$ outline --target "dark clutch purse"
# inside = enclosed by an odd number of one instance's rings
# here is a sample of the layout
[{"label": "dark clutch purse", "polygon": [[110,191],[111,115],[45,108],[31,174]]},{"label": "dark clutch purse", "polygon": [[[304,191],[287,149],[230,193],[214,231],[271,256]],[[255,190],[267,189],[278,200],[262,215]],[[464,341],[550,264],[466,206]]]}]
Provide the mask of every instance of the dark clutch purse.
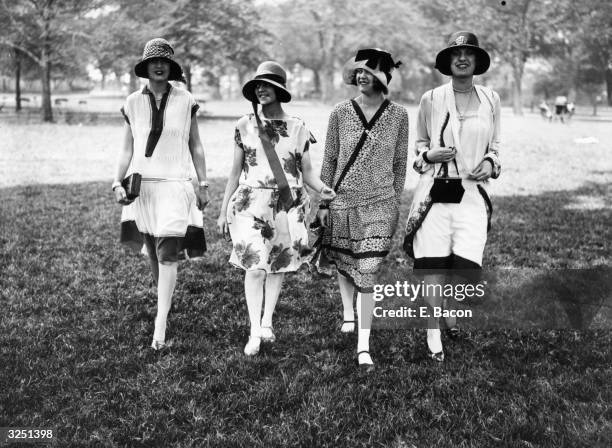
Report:
[{"label": "dark clutch purse", "polygon": [[[430,196],[433,203],[460,203],[464,194],[465,190],[462,184],[462,179],[459,177],[451,177],[447,176],[448,168],[447,164],[444,163],[440,170],[444,172],[443,176],[434,178],[434,183],[430,191]],[[457,164],[453,159],[454,164],[458,174]]]},{"label": "dark clutch purse", "polygon": [[465,191],[463,186],[459,177],[440,177],[434,179],[434,183],[430,191],[430,196],[432,200],[432,203],[460,203]]},{"label": "dark clutch purse", "polygon": [[128,200],[132,200],[136,199],[139,195],[141,182],[141,175],[138,173],[133,173],[124,179],[121,184],[125,191]]}]

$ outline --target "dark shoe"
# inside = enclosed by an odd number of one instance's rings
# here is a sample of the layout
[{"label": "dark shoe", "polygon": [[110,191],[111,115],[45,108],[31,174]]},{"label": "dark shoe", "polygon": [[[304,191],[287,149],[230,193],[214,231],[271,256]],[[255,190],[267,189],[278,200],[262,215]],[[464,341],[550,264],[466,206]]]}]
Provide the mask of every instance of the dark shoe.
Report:
[{"label": "dark shoe", "polygon": [[160,341],[153,339],[152,343],[151,344],[151,348],[155,351],[159,351],[163,350],[169,346],[164,342],[166,341]]},{"label": "dark shoe", "polygon": [[457,326],[453,326],[455,327],[447,328],[445,331],[446,336],[450,339],[454,340],[457,339],[460,333],[460,328]]},{"label": "dark shoe", "polygon": [[433,353],[430,351],[429,350],[428,354],[431,359],[439,363],[445,362],[444,361],[444,353],[445,352],[441,351],[437,353]]}]

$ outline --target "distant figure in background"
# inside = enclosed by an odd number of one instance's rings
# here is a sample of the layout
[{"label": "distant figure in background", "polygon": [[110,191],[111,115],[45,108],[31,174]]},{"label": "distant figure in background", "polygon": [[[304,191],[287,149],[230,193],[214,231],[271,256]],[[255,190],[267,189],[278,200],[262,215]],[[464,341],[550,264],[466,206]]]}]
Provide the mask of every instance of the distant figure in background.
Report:
[{"label": "distant figure in background", "polygon": [[575,106],[574,102],[568,102],[567,107],[568,114],[568,118],[571,119],[573,117],[575,110]]},{"label": "distant figure in background", "polygon": [[[308,232],[305,224],[311,207],[305,184],[317,191],[328,201],[336,196],[315,174],[311,164],[309,149],[314,140],[302,119],[286,114],[281,103],[288,103],[292,97],[286,86],[286,72],[277,62],[268,61],[260,64],[254,78],[245,83],[242,90],[243,96],[252,104],[253,112],[239,119],[235,128],[233,159],[217,224],[219,232],[233,241],[230,263],[245,271],[244,288],[250,323],[250,336],[244,348],[245,355],[254,357],[259,351],[261,342],[274,342],[276,337],[273,331],[272,318],[286,272],[297,272],[301,265],[308,262],[312,251],[308,245]],[[257,104],[262,106],[259,112]]]},{"label": "distant figure in background", "polygon": [[[112,186],[117,202],[123,205],[121,224],[121,242],[132,243],[140,249],[144,240],[157,288],[158,301],[154,332],[151,346],[155,351],[165,347],[166,321],[170,309],[176,282],[179,250],[188,249],[191,256],[201,256],[206,249],[202,213],[209,201],[204,150],[200,140],[196,118],[196,112],[199,106],[188,91],[172,87],[169,81],[179,81],[183,79],[181,66],[173,59],[174,52],[167,40],[155,38],[145,44],[142,60],[135,66],[134,71],[137,76],[150,79],[144,88],[129,95],[121,111],[126,121],[124,143],[119,153],[115,177]],[[139,195],[134,201],[129,201],[121,182],[127,174],[138,173],[143,177]],[[193,166],[199,180],[199,186],[195,191],[191,181]]]},{"label": "distant figure in background", "polygon": [[552,121],[552,113],[548,105],[545,100],[543,98],[539,105],[539,110],[541,115],[543,119],[550,121],[548,122]]},{"label": "distant figure in background", "polygon": [[568,113],[568,100],[566,96],[561,95],[556,97],[555,102],[555,117],[559,118],[561,122],[565,122],[565,117]]}]

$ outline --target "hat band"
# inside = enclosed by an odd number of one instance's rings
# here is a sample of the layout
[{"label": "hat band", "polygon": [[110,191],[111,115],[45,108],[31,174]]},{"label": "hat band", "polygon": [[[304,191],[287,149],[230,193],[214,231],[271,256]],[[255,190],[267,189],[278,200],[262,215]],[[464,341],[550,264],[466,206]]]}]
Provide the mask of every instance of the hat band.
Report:
[{"label": "hat band", "polygon": [[285,86],[285,80],[282,76],[278,75],[270,74],[264,74],[262,75],[258,75],[253,78],[256,80],[267,80],[265,79],[281,84],[284,88]]}]

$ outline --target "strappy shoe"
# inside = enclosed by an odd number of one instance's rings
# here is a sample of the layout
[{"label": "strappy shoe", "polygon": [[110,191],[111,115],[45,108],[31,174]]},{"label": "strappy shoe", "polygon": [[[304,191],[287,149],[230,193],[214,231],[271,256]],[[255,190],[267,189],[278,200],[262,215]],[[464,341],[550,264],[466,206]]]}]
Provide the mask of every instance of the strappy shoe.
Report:
[{"label": "strappy shoe", "polygon": [[168,345],[164,342],[166,341],[160,341],[153,339],[151,344],[151,348],[156,351],[159,351],[164,349],[168,347]]},{"label": "strappy shoe", "polygon": [[453,340],[457,339],[460,333],[460,329],[458,326],[454,326],[450,328],[448,328],[445,330],[445,334],[448,338]]},{"label": "strappy shoe", "polygon": [[[441,341],[441,333],[439,329],[427,329],[427,341],[428,357],[437,362],[444,362],[444,354],[443,347]],[[431,349],[432,345],[434,350],[440,350],[435,352]],[[433,340],[430,340],[430,337],[433,337]]]},{"label": "strappy shoe", "polygon": [[268,342],[272,343],[275,342],[276,338],[272,327],[261,327],[260,334],[260,338],[262,342]]},{"label": "strappy shoe", "polygon": [[260,348],[261,338],[259,337],[249,337],[249,339],[247,343],[244,348],[244,354],[247,356],[253,356],[258,354]]},{"label": "strappy shoe", "polygon": [[351,333],[355,331],[355,321],[353,320],[344,320],[340,330],[341,333]]},{"label": "strappy shoe", "polygon": [[[374,369],[374,364],[372,360],[368,350],[362,350],[364,351],[360,351],[357,353],[358,363],[359,367],[363,368],[369,371],[370,370]],[[364,355],[363,357],[360,355]]]},{"label": "strappy shoe", "polygon": [[439,363],[445,362],[444,361],[444,353],[443,351],[437,352],[439,353],[434,353],[430,351],[428,353],[429,358]]}]

